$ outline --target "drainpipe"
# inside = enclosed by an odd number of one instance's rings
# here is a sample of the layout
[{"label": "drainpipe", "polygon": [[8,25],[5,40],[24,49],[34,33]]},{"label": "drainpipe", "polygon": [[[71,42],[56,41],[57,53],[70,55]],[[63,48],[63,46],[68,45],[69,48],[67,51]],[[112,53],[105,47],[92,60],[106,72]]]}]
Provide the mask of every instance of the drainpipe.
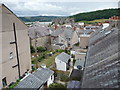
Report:
[{"label": "drainpipe", "polygon": [[19,58],[18,51],[17,38],[16,32],[15,23],[13,23],[14,36],[15,40],[16,51],[17,61],[18,65],[18,69],[19,79],[20,77],[20,69]]}]

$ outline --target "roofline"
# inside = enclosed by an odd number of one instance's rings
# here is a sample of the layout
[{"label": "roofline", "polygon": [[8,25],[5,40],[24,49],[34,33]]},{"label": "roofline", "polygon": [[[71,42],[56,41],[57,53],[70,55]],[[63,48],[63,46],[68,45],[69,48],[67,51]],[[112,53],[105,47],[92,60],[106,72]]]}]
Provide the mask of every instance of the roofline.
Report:
[{"label": "roofline", "polygon": [[22,22],[28,29],[28,26],[19,19],[16,14],[12,13],[14,12],[12,11],[6,6],[4,6],[6,5],[2,3],[1,6],[3,6],[9,10],[14,16],[15,14],[16,19],[17,17],[20,22]]}]

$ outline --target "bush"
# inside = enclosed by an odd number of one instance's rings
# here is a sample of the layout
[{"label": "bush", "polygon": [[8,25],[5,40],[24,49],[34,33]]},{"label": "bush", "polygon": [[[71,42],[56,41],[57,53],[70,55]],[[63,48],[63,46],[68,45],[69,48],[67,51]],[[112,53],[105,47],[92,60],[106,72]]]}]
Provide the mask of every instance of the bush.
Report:
[{"label": "bush", "polygon": [[75,58],[75,55],[72,54],[71,57],[74,58]]},{"label": "bush", "polygon": [[38,57],[38,61],[40,62],[43,58],[44,60],[44,56],[42,55]]},{"label": "bush", "polygon": [[41,47],[37,47],[37,51],[39,52],[43,52],[46,51],[46,48],[44,47],[39,46]]},{"label": "bush", "polygon": [[75,64],[76,60],[74,58],[73,61],[73,66]]},{"label": "bush", "polygon": [[52,88],[50,89],[55,88],[66,88],[64,85],[56,83],[53,83],[49,85],[49,88]]},{"label": "bush", "polygon": [[66,50],[60,50],[62,49],[58,50],[58,52],[62,53],[63,52]]},{"label": "bush", "polygon": [[35,53],[35,48],[32,46],[30,46],[31,53]]},{"label": "bush", "polygon": [[68,82],[69,81],[69,77],[67,76],[68,75],[62,74],[60,76],[61,81],[66,82]]}]

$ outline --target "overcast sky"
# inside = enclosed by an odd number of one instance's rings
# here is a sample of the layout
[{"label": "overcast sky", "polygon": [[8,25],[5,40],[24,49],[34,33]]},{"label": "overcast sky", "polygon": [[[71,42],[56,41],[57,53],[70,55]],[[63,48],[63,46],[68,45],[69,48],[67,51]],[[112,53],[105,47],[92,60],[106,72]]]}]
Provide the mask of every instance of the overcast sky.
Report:
[{"label": "overcast sky", "polygon": [[10,9],[18,16],[37,16],[41,15],[52,16],[68,16],[73,15],[79,13],[92,11],[106,9],[113,8],[117,8],[118,6],[118,1],[120,0],[98,0],[100,1],[96,0],[0,0],[0,3],[3,3]]}]

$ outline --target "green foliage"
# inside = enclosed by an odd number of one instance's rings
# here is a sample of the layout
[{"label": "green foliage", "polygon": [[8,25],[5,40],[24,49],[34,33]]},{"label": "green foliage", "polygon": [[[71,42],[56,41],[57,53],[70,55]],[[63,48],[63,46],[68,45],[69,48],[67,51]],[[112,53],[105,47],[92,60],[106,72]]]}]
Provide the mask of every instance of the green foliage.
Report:
[{"label": "green foliage", "polygon": [[71,57],[74,58],[75,58],[75,55],[72,54]]},{"label": "green foliage", "polygon": [[57,88],[66,88],[64,85],[56,83],[53,83],[49,85],[49,88],[51,89],[54,88],[52,89]]},{"label": "green foliage", "polygon": [[68,82],[70,78],[66,75],[64,74],[60,74],[60,77],[61,81],[66,82]]},{"label": "green foliage", "polygon": [[34,53],[35,52],[35,48],[32,46],[30,46],[31,53]]},{"label": "green foliage", "polygon": [[75,64],[76,60],[74,58],[73,61],[73,66]]},{"label": "green foliage", "polygon": [[46,51],[46,48],[41,46],[39,47],[37,47],[37,51],[39,52],[43,52]]},{"label": "green foliage", "polygon": [[18,85],[19,81],[20,82],[19,78],[16,82],[7,88],[9,90],[13,88]]},{"label": "green foliage", "polygon": [[112,16],[117,15],[115,16],[120,16],[118,12],[119,12],[120,8],[118,9],[109,9],[101,10],[90,12],[82,13],[71,16],[70,17],[70,18],[74,18],[75,22],[82,21],[91,21],[97,19],[107,19]]},{"label": "green foliage", "polygon": [[79,42],[75,44],[75,46],[79,46]]},{"label": "green foliage", "polygon": [[41,54],[38,58],[39,63],[42,59],[46,58],[42,55]]}]

